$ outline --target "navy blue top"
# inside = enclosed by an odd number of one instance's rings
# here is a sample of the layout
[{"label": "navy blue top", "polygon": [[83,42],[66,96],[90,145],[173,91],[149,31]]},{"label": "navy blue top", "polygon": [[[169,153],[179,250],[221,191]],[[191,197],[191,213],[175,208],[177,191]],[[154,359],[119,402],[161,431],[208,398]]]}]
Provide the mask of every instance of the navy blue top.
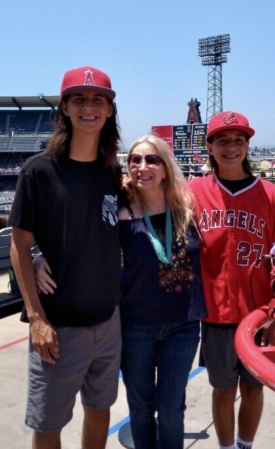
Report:
[{"label": "navy blue top", "polygon": [[[201,280],[199,258],[199,239],[196,231],[192,226],[188,231],[187,236],[184,240],[176,241],[173,232],[172,259],[171,264],[164,264],[158,259],[147,232],[143,218],[134,218],[119,221],[119,227],[121,247],[124,255],[124,267],[121,284],[122,293],[120,304],[122,323],[156,325],[199,320],[206,317],[206,311]],[[149,217],[159,237],[164,240],[165,222],[165,213]]]}]

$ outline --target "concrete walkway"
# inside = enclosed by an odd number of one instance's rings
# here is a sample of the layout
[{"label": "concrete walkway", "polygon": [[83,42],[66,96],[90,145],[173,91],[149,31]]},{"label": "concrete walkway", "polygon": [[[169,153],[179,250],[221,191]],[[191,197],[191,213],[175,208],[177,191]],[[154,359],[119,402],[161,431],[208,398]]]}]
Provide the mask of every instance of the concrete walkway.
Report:
[{"label": "concrete walkway", "polygon": [[[31,449],[31,431],[24,424],[24,420],[27,384],[27,364],[28,326],[19,321],[19,313],[0,319],[0,421],[1,449]],[[198,449],[214,449],[218,447],[212,421],[211,411],[211,389],[208,384],[206,371],[198,368],[196,360],[190,377],[187,394],[187,408],[185,422],[185,449],[191,448]],[[275,392],[265,388],[265,406],[262,420],[258,432],[253,449],[274,449],[275,439],[275,428],[274,424],[275,410]],[[124,385],[120,378],[118,399],[111,411],[111,423],[108,440],[107,449],[121,449],[122,447],[118,440],[118,432],[122,425],[128,421],[128,411]],[[73,419],[64,430],[62,436],[62,449],[80,449],[80,439],[82,416],[82,409],[78,396]],[[239,405],[239,398],[236,402],[236,410]]]}]

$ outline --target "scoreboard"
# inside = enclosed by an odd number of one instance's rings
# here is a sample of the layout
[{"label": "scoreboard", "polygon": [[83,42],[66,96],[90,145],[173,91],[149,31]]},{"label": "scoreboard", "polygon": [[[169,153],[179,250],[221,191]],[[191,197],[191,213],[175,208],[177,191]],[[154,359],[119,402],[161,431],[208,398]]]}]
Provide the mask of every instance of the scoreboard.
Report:
[{"label": "scoreboard", "polygon": [[175,153],[175,150],[190,149],[192,148],[192,125],[184,125],[182,126],[173,126],[173,149]]},{"label": "scoreboard", "polygon": [[196,123],[196,124],[175,125],[157,126],[152,126],[151,130],[153,134],[163,139],[170,147],[174,154],[181,164],[186,164],[191,162],[196,163],[204,163],[206,160],[208,155],[207,150],[206,136],[207,130],[207,124]]},{"label": "scoreboard", "polygon": [[193,124],[192,143],[192,147],[194,150],[201,149],[206,149],[206,141],[207,125],[205,124],[195,124],[194,126]]}]

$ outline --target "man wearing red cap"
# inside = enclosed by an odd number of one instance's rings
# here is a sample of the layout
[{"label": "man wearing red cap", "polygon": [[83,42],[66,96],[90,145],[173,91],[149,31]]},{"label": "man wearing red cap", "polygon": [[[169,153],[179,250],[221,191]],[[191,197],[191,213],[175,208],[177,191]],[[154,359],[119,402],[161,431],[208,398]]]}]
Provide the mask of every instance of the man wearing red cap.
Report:
[{"label": "man wearing red cap", "polygon": [[[271,183],[254,176],[248,160],[249,139],[254,135],[254,131],[249,125],[247,118],[236,112],[229,111],[216,114],[209,122],[207,137],[210,173],[202,178],[191,180],[190,184],[195,194],[195,205],[198,222],[202,235],[201,259],[202,273],[208,316],[202,324],[202,356],[208,372],[210,383],[213,387],[213,399],[212,408],[215,427],[221,449],[251,449],[261,416],[263,405],[263,388],[259,381],[252,377],[241,363],[234,348],[234,335],[239,322],[254,309],[268,303],[271,298],[270,286],[270,267],[265,266],[253,271],[253,298],[249,290],[249,278],[250,268],[258,258],[269,252],[275,239],[275,186]],[[238,386],[240,391],[241,399],[238,417],[238,435],[235,447],[234,438],[234,405]]]},{"label": "man wearing red cap", "polygon": [[[56,130],[47,143],[46,151],[28,159],[21,172],[10,217],[10,225],[14,227],[11,254],[14,268],[25,304],[27,317],[30,324],[29,380],[26,424],[33,429],[33,449],[61,449],[60,437],[62,428],[71,420],[76,395],[80,391],[84,412],[82,449],[104,449],[109,425],[109,409],[116,399],[117,395],[121,345],[119,313],[117,307],[119,299],[120,253],[117,212],[117,200],[120,172],[114,162],[120,138],[113,101],[115,95],[108,75],[92,67],[83,67],[66,72],[61,87],[61,99],[55,118]],[[46,259],[45,265],[52,278],[48,280],[52,288],[52,295],[47,295],[42,284],[40,295],[37,290],[30,249],[34,238]]]}]

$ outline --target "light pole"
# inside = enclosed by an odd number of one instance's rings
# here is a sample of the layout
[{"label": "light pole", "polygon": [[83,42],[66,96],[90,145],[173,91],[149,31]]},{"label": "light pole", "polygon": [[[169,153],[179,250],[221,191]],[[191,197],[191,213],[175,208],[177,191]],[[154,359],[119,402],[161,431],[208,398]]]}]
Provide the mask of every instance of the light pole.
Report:
[{"label": "light pole", "polygon": [[207,107],[206,122],[208,122],[212,116],[219,112],[223,112],[222,83],[222,64],[227,62],[227,58],[226,53],[230,52],[230,34],[223,34],[200,39],[199,40],[199,55],[202,59],[202,65],[208,66],[208,84]]}]

